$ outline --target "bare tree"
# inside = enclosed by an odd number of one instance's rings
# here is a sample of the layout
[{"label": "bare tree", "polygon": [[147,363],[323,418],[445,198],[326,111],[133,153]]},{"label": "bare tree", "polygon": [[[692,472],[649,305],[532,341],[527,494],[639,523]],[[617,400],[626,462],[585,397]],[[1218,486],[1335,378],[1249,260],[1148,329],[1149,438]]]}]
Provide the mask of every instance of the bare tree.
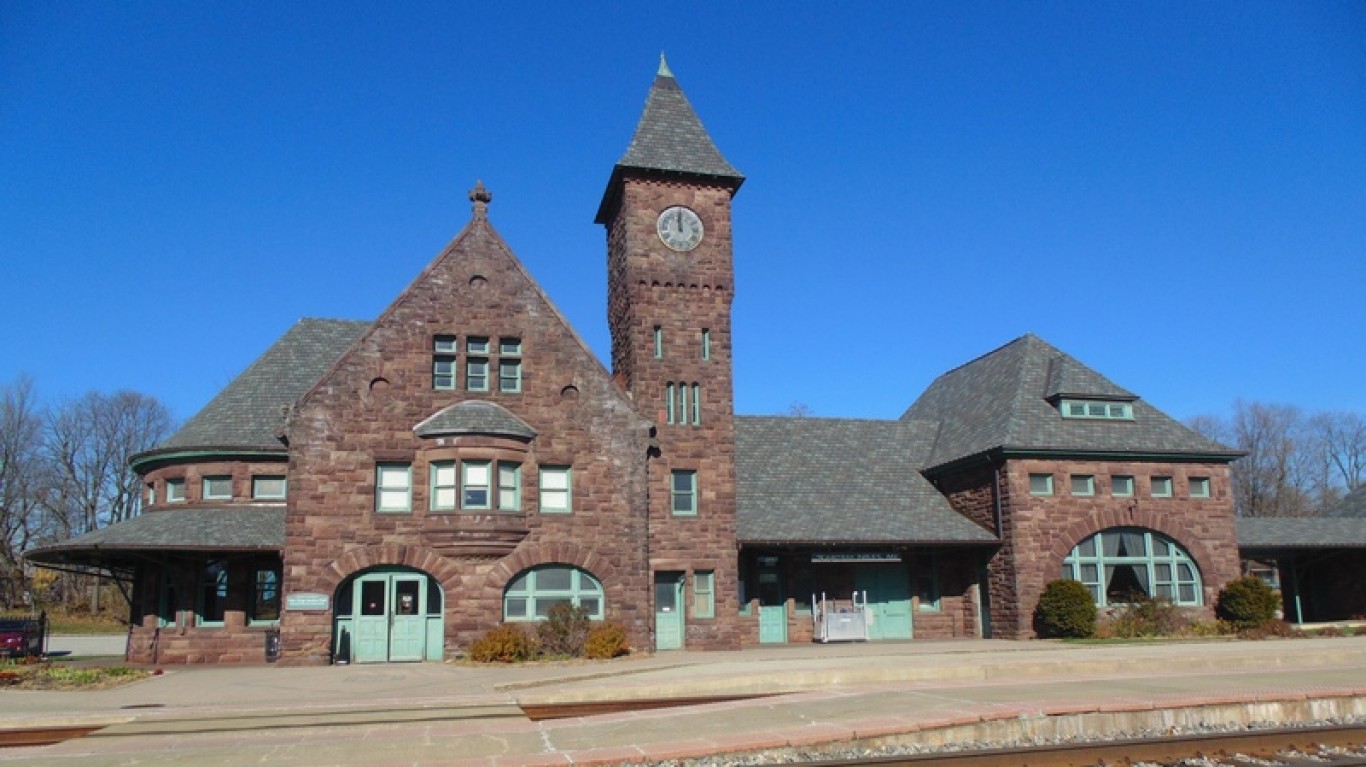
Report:
[{"label": "bare tree", "polygon": [[31,378],[21,377],[14,382],[0,386],[0,604],[11,605],[21,600],[24,582],[21,555],[40,530],[40,509],[38,488],[42,467],[37,449],[43,419],[36,403]]},{"label": "bare tree", "polygon": [[813,417],[814,413],[813,409],[805,403],[797,402],[792,402],[782,414],[788,417],[801,418],[806,418]]},{"label": "bare tree", "polygon": [[[44,459],[51,468],[52,481],[41,495],[43,506],[54,523],[52,532],[58,539],[81,534],[134,517],[140,510],[141,493],[139,479],[129,466],[130,457],[154,446],[170,431],[171,420],[167,408],[154,398],[128,391],[121,391],[111,395],[92,392],[50,411],[46,420],[42,450]],[[98,593],[95,589],[91,607],[98,608]]]},{"label": "bare tree", "polygon": [[1340,483],[1345,492],[1350,492],[1366,484],[1366,414],[1347,411],[1317,413],[1309,421],[1309,429],[1328,471],[1332,473],[1332,480]]}]

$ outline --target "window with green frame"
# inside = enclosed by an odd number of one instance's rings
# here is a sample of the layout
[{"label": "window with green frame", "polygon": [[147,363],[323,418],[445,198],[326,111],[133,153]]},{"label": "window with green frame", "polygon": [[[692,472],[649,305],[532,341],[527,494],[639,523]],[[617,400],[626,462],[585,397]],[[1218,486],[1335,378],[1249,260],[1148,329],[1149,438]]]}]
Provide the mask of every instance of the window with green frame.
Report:
[{"label": "window with green frame", "polygon": [[183,502],[186,500],[185,491],[185,480],[181,478],[166,480],[166,502]]},{"label": "window with green frame", "polygon": [[542,565],[522,572],[509,583],[504,593],[504,621],[532,621],[545,620],[551,608],[559,604],[568,604],[583,608],[591,619],[602,619],[605,611],[604,591],[600,582],[587,571],[568,565]]},{"label": "window with green frame", "polygon": [[518,464],[505,462],[498,462],[498,508],[503,511],[521,511],[521,469]]},{"label": "window with green frame", "polygon": [[458,350],[457,337],[453,335],[435,335],[433,339],[432,385],[435,390],[454,390],[456,386],[457,375],[456,370],[456,357]]},{"label": "window with green frame", "polygon": [[277,564],[266,564],[258,563],[253,569],[253,593],[249,606],[247,619],[250,624],[270,624],[277,623],[280,617],[281,599],[280,585],[281,581],[281,567]]},{"label": "window with green frame", "polygon": [[1200,606],[1202,602],[1201,578],[1195,562],[1186,550],[1171,539],[1155,531],[1139,528],[1110,528],[1081,541],[1063,561],[1062,577],[1079,581],[1089,588],[1098,607],[1128,603],[1135,595],[1166,599],[1181,606]]},{"label": "window with green frame", "polygon": [[693,470],[673,470],[671,474],[671,493],[672,501],[671,508],[673,516],[696,516],[698,512],[697,472]]},{"label": "window with green frame", "polygon": [[714,571],[708,570],[694,571],[693,586],[693,618],[715,618],[715,582]]},{"label": "window with green frame", "polygon": [[522,391],[522,343],[520,338],[512,337],[501,337],[499,341],[499,391],[509,393],[517,393]]},{"label": "window with green frame", "polygon": [[461,461],[461,505],[463,509],[477,510],[490,509],[491,461]]},{"label": "window with green frame", "polygon": [[376,469],[376,511],[380,512],[399,513],[411,511],[411,465],[407,463],[378,463]]},{"label": "window with green frame", "polygon": [[543,466],[540,470],[539,492],[541,513],[556,514],[567,514],[572,512],[572,470],[568,467]]},{"label": "window with green frame", "polygon": [[1029,491],[1031,495],[1037,495],[1041,496],[1053,494],[1053,478],[1052,474],[1035,473],[1029,474]]},{"label": "window with green frame", "polygon": [[466,340],[466,350],[467,354],[465,367],[466,373],[466,390],[482,392],[489,390],[489,359],[490,343],[488,337],[480,336],[469,336]]},{"label": "window with green frame", "polygon": [[221,562],[211,562],[206,566],[201,575],[198,599],[196,609],[197,615],[196,626],[219,627],[224,625],[225,612],[228,594],[229,579],[226,564]]}]

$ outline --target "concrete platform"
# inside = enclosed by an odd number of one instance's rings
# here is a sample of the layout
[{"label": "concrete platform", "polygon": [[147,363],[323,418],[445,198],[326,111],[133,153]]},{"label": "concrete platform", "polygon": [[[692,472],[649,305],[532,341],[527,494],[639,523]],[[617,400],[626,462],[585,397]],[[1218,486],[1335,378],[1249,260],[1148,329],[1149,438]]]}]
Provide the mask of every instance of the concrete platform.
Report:
[{"label": "concrete platform", "polygon": [[[669,653],[599,663],[498,666],[419,664],[323,668],[227,667],[168,668],[164,675],[120,689],[86,693],[0,692],[0,727],[92,723],[111,725],[99,734],[55,746],[0,750],[0,760],[39,765],[188,764],[604,764],[695,756],[722,751],[794,747],[851,739],[981,740],[1035,734],[1170,728],[1188,722],[1284,721],[1366,715],[1366,637],[1269,641],[1101,645],[989,641],[790,646],[737,652]],[[773,697],[535,723],[519,715],[518,703],[722,695],[765,694]]]}]

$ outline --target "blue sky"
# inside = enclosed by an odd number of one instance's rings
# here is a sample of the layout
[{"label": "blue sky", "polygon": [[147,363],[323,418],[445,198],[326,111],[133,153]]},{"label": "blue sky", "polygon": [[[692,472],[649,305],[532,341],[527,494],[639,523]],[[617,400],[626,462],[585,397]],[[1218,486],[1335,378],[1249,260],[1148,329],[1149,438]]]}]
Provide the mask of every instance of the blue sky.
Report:
[{"label": "blue sky", "polygon": [[601,359],[607,360],[604,233],[592,220],[612,166],[630,139],[662,51],[724,155],[749,178],[734,203],[736,410],[763,415],[802,402],[819,416],[894,418],[939,374],[1032,331],[1177,417],[1227,412],[1236,398],[1366,412],[1366,3],[492,3],[150,2],[65,4],[0,0],[0,384],[28,372],[47,401],[125,387],[161,397],[179,419],[191,415],[301,316],[373,319],[469,219],[468,189],[481,178],[494,193],[491,221]]}]

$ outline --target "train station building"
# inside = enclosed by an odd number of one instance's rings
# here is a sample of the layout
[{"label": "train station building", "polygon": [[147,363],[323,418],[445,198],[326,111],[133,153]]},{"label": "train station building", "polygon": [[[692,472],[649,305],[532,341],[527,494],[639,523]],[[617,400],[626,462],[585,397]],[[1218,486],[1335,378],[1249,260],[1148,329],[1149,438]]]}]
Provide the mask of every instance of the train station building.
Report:
[{"label": "train station building", "polygon": [[[730,203],[745,179],[716,147],[671,73],[662,64],[626,152],[611,171],[595,220],[605,228],[611,360],[593,354],[493,227],[490,191],[475,185],[468,223],[374,321],[302,319],[167,441],[133,461],[146,489],[143,515],[30,553],[35,563],[100,568],[132,585],[129,660],[149,662],[258,662],[268,655],[288,664],[438,660],[458,656],[483,632],[504,622],[534,622],[564,602],[625,626],[634,646],[650,650],[727,648],[828,639],[1031,638],[1033,608],[1046,582],[1062,576],[1082,581],[1103,608],[1137,592],[1208,611],[1222,585],[1241,572],[1228,465],[1239,453],[1206,439],[1040,337],[1028,333],[940,375],[900,414],[883,421],[735,415],[733,405],[731,322],[734,273]],[[866,615],[854,638],[832,617]]]}]

